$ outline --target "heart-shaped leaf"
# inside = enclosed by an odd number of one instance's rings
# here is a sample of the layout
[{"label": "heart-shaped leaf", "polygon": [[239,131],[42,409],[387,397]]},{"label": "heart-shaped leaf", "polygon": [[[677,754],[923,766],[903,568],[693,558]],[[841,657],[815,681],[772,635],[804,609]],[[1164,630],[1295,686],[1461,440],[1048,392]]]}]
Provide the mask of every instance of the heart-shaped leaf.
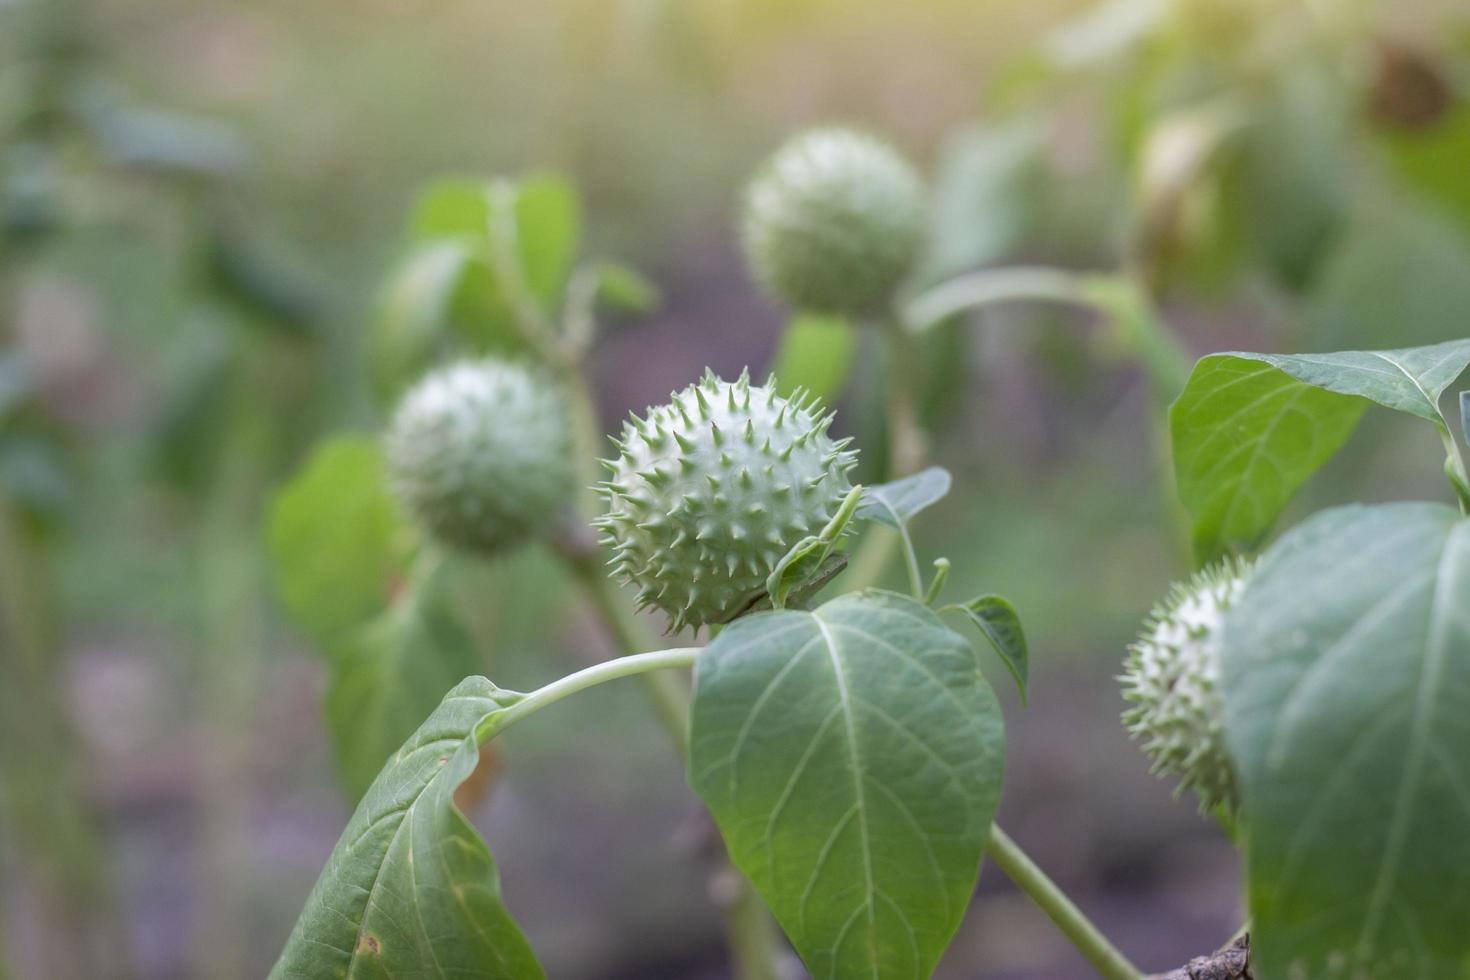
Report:
[{"label": "heart-shaped leaf", "polygon": [[725,629],[699,656],[691,721],[690,782],[714,814],[737,866],[753,881],[816,978],[927,978],[958,927],[970,897],[1000,792],[1004,738],[1001,711],[966,642],[919,602],[887,592],[842,595],[812,612],[780,611],[743,618]]},{"label": "heart-shaped leaf", "polygon": [[1433,980],[1464,978],[1470,951],[1470,721],[1470,524],[1449,508],[1427,504],[1398,504],[1324,511],[1286,535],[1264,555],[1245,592],[1227,617],[1222,645],[1226,731],[1241,782],[1247,827],[1253,955],[1261,976],[1410,978]]},{"label": "heart-shaped leaf", "polygon": [[484,841],[453,803],[454,790],[474,772],[481,743],[491,735],[495,716],[524,696],[503,690],[481,677],[470,677],[455,687],[385,766],[357,808],[328,861],[270,977],[274,980],[290,978],[462,976],[501,980],[533,980],[544,975],[526,939],[502,903],[496,865]]},{"label": "heart-shaped leaf", "polygon": [[1444,425],[1438,406],[1439,397],[1470,363],[1470,340],[1411,349],[1288,356],[1237,352],[1207,356],[1197,364],[1182,394],[1169,410],[1178,492],[1192,519],[1197,557],[1204,563],[1230,550],[1252,547],[1268,531],[1294,493],[1347,439],[1368,401]]}]

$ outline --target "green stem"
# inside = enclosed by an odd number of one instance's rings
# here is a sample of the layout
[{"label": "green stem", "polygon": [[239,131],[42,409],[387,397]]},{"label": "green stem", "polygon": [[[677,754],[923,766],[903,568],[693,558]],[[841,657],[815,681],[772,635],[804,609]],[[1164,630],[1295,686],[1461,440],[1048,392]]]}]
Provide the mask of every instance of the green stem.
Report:
[{"label": "green stem", "polygon": [[[919,470],[928,450],[927,440],[919,421],[917,393],[921,386],[915,340],[900,322],[894,320],[876,325],[887,341],[888,353],[887,399],[888,455],[885,480],[893,480]],[[896,549],[903,546],[911,590],[917,599],[923,592],[911,541],[905,532],[874,527],[870,530],[854,553],[846,574],[846,581],[855,591],[869,588],[880,581]]]},{"label": "green stem", "polygon": [[909,303],[903,311],[903,322],[908,331],[917,333],[930,329],[951,316],[973,308],[1015,301],[1047,301],[1089,306],[1090,301],[1084,284],[1076,274],[1055,267],[1017,267],[979,270],[956,277],[925,292]]},{"label": "green stem", "polygon": [[971,272],[939,285],[913,299],[902,313],[907,331],[918,334],[965,310],[1012,301],[1054,302],[1090,308],[1105,317],[1117,346],[1144,370],[1150,381],[1156,407],[1151,421],[1155,465],[1161,492],[1161,500],[1185,561],[1189,561],[1190,537],[1188,519],[1174,492],[1166,411],[1169,404],[1186,385],[1192,366],[1188,353],[1160,315],[1139,276],[1125,272],[1113,274],[1078,273],[1047,267],[1014,267]]},{"label": "green stem", "polygon": [[924,595],[924,587],[917,557],[911,536],[906,528],[900,528],[899,534],[912,596],[917,600],[922,600]]},{"label": "green stem", "polygon": [[912,474],[919,469],[928,449],[927,440],[919,416],[919,392],[922,382],[918,351],[913,337],[897,322],[883,324],[888,339],[890,358],[888,377],[889,441],[888,479],[895,479]]},{"label": "green stem", "polygon": [[933,565],[935,573],[923,597],[924,604],[932,607],[940,595],[951,571],[951,562],[946,558],[942,557],[934,560]]},{"label": "green stem", "polygon": [[1011,878],[1054,923],[1104,980],[1142,980],[1144,974],[1126,959],[1060,889],[996,823],[991,825],[986,852],[999,868]]},{"label": "green stem", "polygon": [[624,656],[596,664],[561,678],[532,692],[497,716],[499,722],[479,737],[482,744],[493,734],[497,734],[526,717],[577,692],[623,677],[646,675],[652,671],[693,666],[701,648],[687,647]]},{"label": "green stem", "polygon": [[1445,473],[1454,488],[1463,515],[1470,515],[1470,481],[1467,477],[1462,453],[1446,421],[1441,417],[1434,422],[1446,451],[1446,458],[1444,466]]},{"label": "green stem", "polygon": [[[616,586],[599,565],[598,553],[572,554],[564,550],[560,555],[612,636],[621,654],[625,656],[646,646],[640,626],[626,607]],[[674,675],[659,673],[644,673],[642,677],[646,692],[658,721],[682,759],[687,760],[687,730],[689,706],[689,695],[683,683]]]},{"label": "green stem", "polygon": [[[780,940],[774,920],[750,882],[728,863],[718,877],[731,884],[719,899],[735,980],[778,980],[777,962]],[[615,583],[603,572],[596,549],[581,551],[566,545],[558,551],[625,656],[587,670],[593,670],[650,655],[631,653],[643,647],[642,628],[627,608]],[[633,671],[640,677],[656,715],[686,766],[688,758],[689,691],[676,675],[660,670],[657,665]],[[675,655],[683,651],[664,651]]]},{"label": "green stem", "polygon": [[1106,315],[1113,325],[1121,345],[1147,372],[1159,397],[1167,403],[1182,389],[1190,370],[1189,356],[1155,311],[1147,293],[1134,277],[1124,274],[1088,274],[1047,267],[1014,267],[971,272],[936,286],[911,301],[902,313],[905,330],[918,335],[959,312],[1007,302],[1051,302],[1090,308]]},{"label": "green stem", "polygon": [[[487,229],[490,270],[497,289],[509,306],[512,322],[519,335],[560,383],[567,399],[574,454],[581,488],[579,503],[585,514],[596,508],[596,499],[590,487],[597,481],[597,459],[602,449],[601,429],[588,387],[581,373],[578,356],[585,347],[586,337],[570,337],[564,343],[555,323],[532,292],[521,263],[515,186],[507,181],[496,181],[489,190],[491,219]],[[590,324],[575,329],[587,331],[590,338]]]}]

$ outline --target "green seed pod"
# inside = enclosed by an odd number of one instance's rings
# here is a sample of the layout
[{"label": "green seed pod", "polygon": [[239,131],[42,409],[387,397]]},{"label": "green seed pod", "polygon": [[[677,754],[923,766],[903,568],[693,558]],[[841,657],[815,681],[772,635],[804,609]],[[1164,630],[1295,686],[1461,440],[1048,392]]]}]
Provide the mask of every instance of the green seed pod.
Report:
[{"label": "green seed pod", "polygon": [[1233,560],[1199,572],[1185,584],[1175,584],[1167,598],[1154,609],[1138,640],[1131,647],[1122,680],[1125,698],[1135,705],[1123,715],[1125,724],[1153,761],[1152,771],[1158,775],[1179,774],[1179,791],[1195,790],[1205,811],[1221,807],[1233,813],[1238,803],[1235,774],[1224,740],[1222,699],[1220,693],[1220,632],[1226,612],[1243,591],[1251,568],[1246,563]]},{"label": "green seed pod", "polygon": [[797,309],[818,313],[863,315],[881,310],[914,264],[922,242],[925,204],[921,181],[911,166],[891,147],[875,138],[843,129],[819,129],[797,136],[781,148],[764,166],[747,190],[742,233],[747,259],[758,281],[768,292]]},{"label": "green seed pod", "polygon": [[618,555],[612,560],[625,580],[639,587],[640,606],[655,606],[670,614],[673,630],[728,621],[764,592],[767,577],[789,549],[809,534],[819,533],[852,488],[847,475],[857,456],[826,434],[834,415],[821,415],[814,399],[796,392],[789,400],[777,394],[771,380],[764,386],[752,386],[746,373],[732,384],[707,373],[702,381],[671,395],[671,403],[649,409],[644,420],[633,417],[615,442],[620,457],[604,462],[613,475],[598,488],[609,501],[609,512],[597,522]]},{"label": "green seed pod", "polygon": [[387,472],[393,489],[419,523],[436,539],[449,546],[491,554],[504,552],[545,527],[556,510],[570,501],[575,482],[566,409],[555,385],[537,372],[516,364],[487,359],[457,363],[430,373],[405,395],[386,437]]}]

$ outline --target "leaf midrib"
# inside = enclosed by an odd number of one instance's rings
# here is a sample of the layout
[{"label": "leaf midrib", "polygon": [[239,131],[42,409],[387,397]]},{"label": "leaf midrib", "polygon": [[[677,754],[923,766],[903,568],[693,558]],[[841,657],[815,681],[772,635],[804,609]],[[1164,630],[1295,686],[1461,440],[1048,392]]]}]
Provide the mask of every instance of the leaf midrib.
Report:
[{"label": "leaf midrib", "polygon": [[1446,584],[1450,577],[1447,567],[1456,559],[1455,539],[1467,525],[1457,522],[1446,538],[1437,564],[1434,594],[1429,607],[1429,639],[1417,686],[1411,723],[1408,757],[1395,798],[1393,815],[1385,850],[1370,898],[1361,940],[1355,955],[1360,963],[1371,954],[1393,878],[1397,876],[1412,810],[1409,804],[1422,781],[1428,752],[1432,749],[1430,731],[1436,712],[1436,694],[1447,656],[1451,601]]},{"label": "leaf midrib", "polygon": [[849,767],[854,790],[863,860],[865,891],[864,902],[867,911],[868,927],[869,964],[873,978],[878,978],[876,950],[872,948],[876,940],[875,891],[872,869],[871,842],[868,829],[866,797],[859,762],[859,754],[850,696],[836,638],[828,625],[816,612],[811,616],[820,631],[833,667],[849,750]]},{"label": "leaf midrib", "polygon": [[1393,358],[1382,352],[1370,351],[1371,355],[1377,357],[1396,368],[1411,383],[1424,399],[1425,403],[1431,411],[1438,413],[1437,399],[1431,397],[1415,375],[1406,369],[1403,365]]},{"label": "leaf midrib", "polygon": [[[390,855],[406,823],[410,822],[418,804],[436,780],[441,778],[446,766],[441,766],[427,779],[414,795],[411,802],[396,811],[399,818],[382,851],[382,857],[375,868],[352,947],[345,976],[351,978],[357,964],[370,913]],[[431,740],[414,748],[414,752],[422,751],[441,742],[456,741],[460,744],[469,736],[468,732],[457,739],[445,737]],[[430,948],[430,954],[442,978],[443,972]],[[415,915],[420,921],[420,931],[427,936],[421,916]],[[413,887],[413,899],[417,911],[417,889]],[[358,837],[357,844],[366,837],[366,831]],[[386,817],[380,817],[369,828],[383,821]],[[471,733],[478,725],[478,721],[468,729]]]}]

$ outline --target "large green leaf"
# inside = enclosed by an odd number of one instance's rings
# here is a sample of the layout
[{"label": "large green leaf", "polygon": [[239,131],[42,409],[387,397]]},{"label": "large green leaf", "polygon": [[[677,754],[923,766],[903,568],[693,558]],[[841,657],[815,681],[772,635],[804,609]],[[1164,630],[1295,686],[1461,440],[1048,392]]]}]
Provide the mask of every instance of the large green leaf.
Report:
[{"label": "large green leaf", "polygon": [[1325,511],[1286,535],[1268,551],[1224,627],[1222,657],[1228,740],[1239,771],[1248,830],[1248,864],[1254,957],[1261,977],[1371,977],[1375,980],[1465,978],[1470,958],[1470,710],[1470,524],[1449,508],[1428,504],[1397,504]]},{"label": "large green leaf", "polygon": [[453,560],[431,555],[424,559],[433,564],[391,609],[364,625],[352,637],[334,646],[331,678],[326,698],[326,711],[338,768],[343,784],[354,800],[363,794],[385,761],[457,681],[484,668],[472,636],[468,633],[455,606],[453,587],[456,569]]},{"label": "large green leaf", "polygon": [[1470,363],[1470,341],[1453,341],[1428,347],[1383,351],[1360,351],[1294,356],[1236,352],[1207,356],[1197,364],[1181,396],[1170,409],[1170,424],[1179,496],[1193,517],[1193,533],[1199,558],[1204,562],[1232,548],[1250,547],[1265,534],[1296,490],[1343,444],[1369,400],[1441,424],[1437,399]]},{"label": "large green leaf", "polygon": [[698,661],[691,721],[690,782],[715,815],[736,865],[751,878],[816,978],[927,978],[953,936],[972,892],[1001,786],[1004,735],[1000,709],[966,641],[914,600],[890,593],[870,592],[842,596],[810,612],[780,611],[739,619],[707,646]]},{"label": "large green leaf", "polygon": [[454,805],[453,792],[475,769],[480,745],[492,734],[496,715],[524,696],[500,689],[482,677],[470,677],[454,688],[385,766],[358,807],[328,861],[271,975],[272,979],[456,977],[514,980],[533,980],[544,975],[530,947],[502,902],[496,865],[482,838]]},{"label": "large green leaf", "polygon": [[385,484],[381,452],[375,441],[366,437],[341,437],[320,445],[297,476],[276,494],[269,513],[268,543],[279,594],[290,615],[319,643],[328,646],[385,609],[395,580],[402,572],[406,526]]}]

